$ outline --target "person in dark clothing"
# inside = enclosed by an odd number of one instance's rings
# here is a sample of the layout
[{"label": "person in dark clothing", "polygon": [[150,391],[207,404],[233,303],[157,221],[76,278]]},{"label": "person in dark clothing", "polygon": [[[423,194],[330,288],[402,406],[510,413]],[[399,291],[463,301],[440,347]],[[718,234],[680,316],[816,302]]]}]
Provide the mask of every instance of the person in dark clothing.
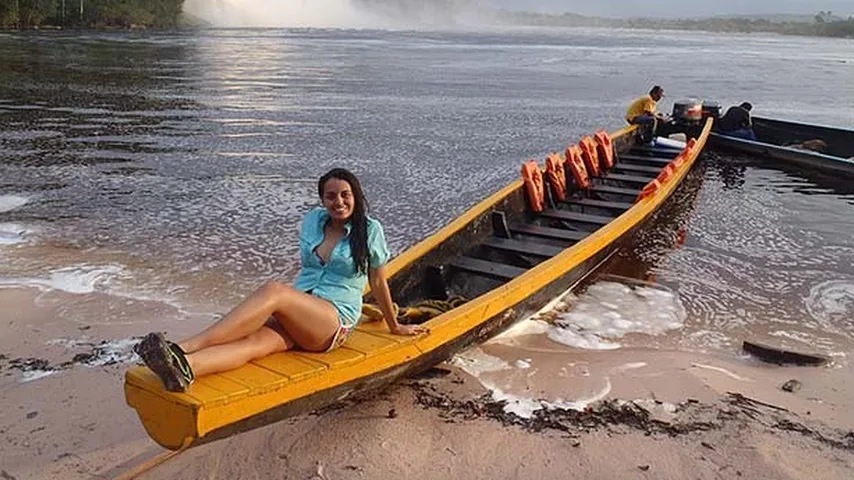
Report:
[{"label": "person in dark clothing", "polygon": [[755,141],[757,139],[752,127],[752,121],[750,115],[753,106],[748,102],[744,102],[737,106],[730,107],[722,118],[717,122],[717,129],[721,134]]}]

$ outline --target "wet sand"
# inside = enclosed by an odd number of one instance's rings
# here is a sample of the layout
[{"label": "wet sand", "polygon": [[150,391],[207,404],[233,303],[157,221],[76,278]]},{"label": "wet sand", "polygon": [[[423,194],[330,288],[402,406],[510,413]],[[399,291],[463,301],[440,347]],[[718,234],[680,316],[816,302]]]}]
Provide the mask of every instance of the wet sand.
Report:
[{"label": "wet sand", "polygon": [[[849,366],[812,368],[768,366],[746,358],[633,348],[604,351],[575,350],[538,335],[513,336],[512,347],[498,340],[477,348],[490,357],[524,356],[538,369],[538,351],[565,349],[567,363],[578,367],[526,376],[533,369],[514,369],[473,376],[449,363],[420,378],[403,380],[369,398],[281,422],[192,449],[143,474],[138,478],[383,478],[398,476],[425,478],[769,478],[849,478],[854,465],[854,376]],[[93,347],[41,346],[44,338],[90,338],[95,346],[98,339],[119,338],[138,332],[141,325],[74,325],[56,321],[59,302],[34,303],[42,293],[34,289],[2,289],[0,303],[9,307],[0,328],[4,344],[0,389],[0,442],[2,479],[117,478],[164,452],[147,437],[133,411],[124,404],[122,384],[126,363],[99,365],[72,361],[80,353],[97,353]],[[525,417],[506,412],[513,406],[482,386],[485,379],[496,385],[530,389],[530,398],[548,399],[571,392],[577,399],[600,391],[605,378],[610,390],[584,410],[540,409]],[[21,368],[12,361],[38,353],[50,366],[62,368],[52,375],[21,383]],[[137,303],[132,317],[165,319],[162,305]],[[794,394],[780,390],[781,384],[794,377],[804,385]],[[89,308],[102,309],[111,299],[89,297]],[[193,330],[196,321],[169,324],[174,330]]]}]

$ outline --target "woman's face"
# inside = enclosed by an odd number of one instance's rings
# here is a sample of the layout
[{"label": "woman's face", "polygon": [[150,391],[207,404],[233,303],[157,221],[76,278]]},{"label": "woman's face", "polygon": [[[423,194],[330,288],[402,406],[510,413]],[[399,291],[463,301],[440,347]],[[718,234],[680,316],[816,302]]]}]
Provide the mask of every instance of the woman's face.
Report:
[{"label": "woman's face", "polygon": [[350,183],[344,180],[334,178],[327,180],[323,187],[323,192],[322,203],[329,213],[332,219],[340,221],[346,221],[352,216],[355,205],[355,200]]}]

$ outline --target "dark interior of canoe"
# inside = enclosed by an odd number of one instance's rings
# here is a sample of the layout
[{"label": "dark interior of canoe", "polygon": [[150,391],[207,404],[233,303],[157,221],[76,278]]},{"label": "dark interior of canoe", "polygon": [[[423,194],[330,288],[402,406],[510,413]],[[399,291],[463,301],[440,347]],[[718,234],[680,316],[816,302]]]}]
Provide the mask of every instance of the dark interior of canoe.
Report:
[{"label": "dark interior of canoe", "polygon": [[[518,189],[488,212],[469,224],[467,228],[454,235],[417,262],[393,277],[390,284],[395,300],[401,305],[411,305],[425,299],[443,299],[450,295],[460,295],[468,299],[472,299],[505,283],[583,239],[630,208],[643,187],[658,175],[662,168],[678,155],[680,149],[634,146],[632,135],[625,139],[614,139],[619,153],[612,169],[593,179],[593,186],[585,192],[572,183],[568,184],[569,196],[564,202],[552,202],[542,213],[532,213],[527,207],[524,188]],[[572,182],[572,175],[567,175],[567,181]]]},{"label": "dark interior of canoe", "polygon": [[820,140],[826,144],[826,150],[816,152],[840,158],[849,158],[854,157],[854,131],[839,128],[793,122],[760,117],[754,117],[753,121],[755,134],[760,142],[781,146],[790,146],[802,144],[808,141]]}]

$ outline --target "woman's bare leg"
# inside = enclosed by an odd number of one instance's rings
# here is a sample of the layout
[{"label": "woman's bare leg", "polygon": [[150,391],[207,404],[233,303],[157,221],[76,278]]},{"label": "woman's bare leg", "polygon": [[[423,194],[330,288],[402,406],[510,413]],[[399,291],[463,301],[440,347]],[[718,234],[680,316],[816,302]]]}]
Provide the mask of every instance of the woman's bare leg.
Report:
[{"label": "woman's bare leg", "polygon": [[[151,333],[145,337],[136,351],[171,391],[185,391],[194,377],[237,368],[254,359],[298,346],[309,351],[324,351],[331,345],[341,325],[337,311],[331,302],[311,296],[287,286],[270,281],[259,289],[222,319],[204,331],[180,344],[183,353],[176,353],[161,334]],[[269,319],[270,324],[263,325]]]},{"label": "woman's bare leg", "polygon": [[217,345],[221,345],[238,340],[258,331],[271,316],[276,318],[290,337],[301,347],[311,350],[322,350],[324,341],[328,344],[338,327],[338,315],[333,305],[329,302],[297,290],[292,287],[271,281],[266,283],[243,301],[223,318],[200,333],[180,343],[181,348],[186,352],[191,353]]},{"label": "woman's bare leg", "polygon": [[277,311],[272,314],[276,319],[245,337],[226,343],[207,347],[185,355],[195,376],[211,374],[237,368],[254,359],[263,357],[276,352],[288,350],[297,345],[304,349],[312,351],[325,351],[334,339],[340,325],[337,310],[327,301],[297,292],[292,306],[285,311]]},{"label": "woman's bare leg", "polygon": [[208,347],[187,355],[186,357],[195,375],[200,376],[235,369],[254,359],[263,357],[276,352],[288,350],[293,347],[293,342],[281,333],[267,326],[262,326],[259,330],[241,339],[227,343]]}]

